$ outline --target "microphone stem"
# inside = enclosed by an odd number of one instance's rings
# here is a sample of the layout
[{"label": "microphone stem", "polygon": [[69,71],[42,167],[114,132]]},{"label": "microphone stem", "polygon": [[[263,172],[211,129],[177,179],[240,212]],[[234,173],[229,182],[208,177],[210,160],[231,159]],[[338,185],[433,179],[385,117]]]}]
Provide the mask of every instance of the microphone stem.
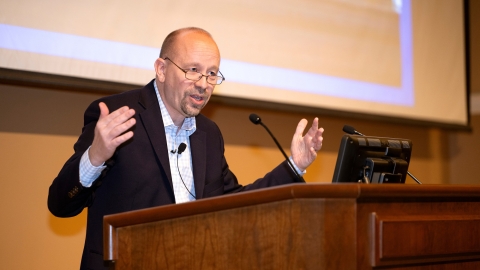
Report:
[{"label": "microphone stem", "polygon": [[412,175],[414,174],[412,174],[408,171],[407,170],[407,174],[419,184],[423,184],[414,176]]},{"label": "microphone stem", "polygon": [[281,146],[277,140],[268,128],[268,127],[261,122],[259,124],[263,126],[270,135],[281,152],[285,158],[292,170],[300,181],[305,182],[305,181],[303,178],[297,171],[293,165],[290,161],[289,157],[286,154]]}]

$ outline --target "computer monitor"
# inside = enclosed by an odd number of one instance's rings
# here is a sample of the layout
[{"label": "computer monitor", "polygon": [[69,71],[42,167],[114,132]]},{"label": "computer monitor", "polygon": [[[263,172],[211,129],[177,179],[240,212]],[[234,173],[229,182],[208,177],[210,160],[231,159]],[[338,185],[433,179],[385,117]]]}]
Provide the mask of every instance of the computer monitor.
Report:
[{"label": "computer monitor", "polygon": [[332,183],[345,182],[356,183],[360,182],[367,183],[405,183],[407,173],[412,149],[412,140],[396,138],[376,137],[353,135],[346,134],[342,137],[333,178]]}]

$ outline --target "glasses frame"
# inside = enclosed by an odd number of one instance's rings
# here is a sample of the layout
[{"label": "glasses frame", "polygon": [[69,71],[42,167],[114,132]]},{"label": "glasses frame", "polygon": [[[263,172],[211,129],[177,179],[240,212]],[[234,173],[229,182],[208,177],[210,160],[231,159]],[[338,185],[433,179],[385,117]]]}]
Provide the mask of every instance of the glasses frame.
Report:
[{"label": "glasses frame", "polygon": [[[186,69],[182,68],[179,66],[168,57],[165,57],[164,60],[168,60],[172,63],[185,74],[185,78],[189,80],[194,81],[196,82],[200,80],[204,77],[206,77],[206,82],[212,85],[220,85],[224,80],[225,82],[225,78],[219,69],[219,71],[220,75],[205,75],[197,71],[193,71]],[[201,76],[196,80],[188,78],[187,77],[187,72],[193,72],[197,73]],[[217,77],[216,83],[213,83],[209,82],[209,77],[210,77],[213,76]],[[218,84],[218,77],[222,78],[221,79],[221,80]]]}]

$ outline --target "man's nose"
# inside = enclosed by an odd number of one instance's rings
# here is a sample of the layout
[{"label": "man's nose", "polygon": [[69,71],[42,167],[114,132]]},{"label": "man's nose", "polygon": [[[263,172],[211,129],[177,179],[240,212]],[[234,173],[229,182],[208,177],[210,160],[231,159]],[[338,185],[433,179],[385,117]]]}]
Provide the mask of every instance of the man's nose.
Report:
[{"label": "man's nose", "polygon": [[196,88],[203,94],[206,90],[208,86],[208,82],[207,81],[208,77],[204,75],[203,75],[201,79],[196,82],[195,83]]}]

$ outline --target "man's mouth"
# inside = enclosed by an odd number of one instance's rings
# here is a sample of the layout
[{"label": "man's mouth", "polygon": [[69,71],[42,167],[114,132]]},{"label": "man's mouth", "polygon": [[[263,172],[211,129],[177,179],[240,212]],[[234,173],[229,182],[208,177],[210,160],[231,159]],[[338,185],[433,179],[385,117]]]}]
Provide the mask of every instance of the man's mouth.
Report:
[{"label": "man's mouth", "polygon": [[201,96],[195,95],[191,95],[190,97],[197,101],[203,101],[204,98]]}]

